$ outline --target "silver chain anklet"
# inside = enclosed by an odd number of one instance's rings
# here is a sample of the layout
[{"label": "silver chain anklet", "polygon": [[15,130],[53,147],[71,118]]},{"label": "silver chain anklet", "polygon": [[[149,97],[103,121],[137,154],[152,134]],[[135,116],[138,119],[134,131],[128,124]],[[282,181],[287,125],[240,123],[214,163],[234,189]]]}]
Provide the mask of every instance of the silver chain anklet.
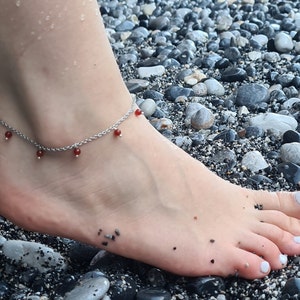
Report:
[{"label": "silver chain anklet", "polygon": [[130,115],[134,112],[135,116],[139,116],[143,114],[141,110],[135,106],[135,101],[134,99],[130,108],[125,115],[124,115],[116,122],[112,125],[106,129],[100,132],[82,140],[71,145],[60,147],[51,147],[45,146],[33,140],[20,131],[11,126],[3,120],[0,120],[0,124],[8,130],[5,133],[5,140],[9,140],[15,134],[24,140],[32,145],[37,148],[36,155],[39,160],[47,152],[62,152],[72,150],[75,157],[78,157],[81,153],[80,147],[86,144],[96,140],[112,132],[113,132],[116,137],[121,137],[123,132],[118,128],[124,121],[128,119]]}]

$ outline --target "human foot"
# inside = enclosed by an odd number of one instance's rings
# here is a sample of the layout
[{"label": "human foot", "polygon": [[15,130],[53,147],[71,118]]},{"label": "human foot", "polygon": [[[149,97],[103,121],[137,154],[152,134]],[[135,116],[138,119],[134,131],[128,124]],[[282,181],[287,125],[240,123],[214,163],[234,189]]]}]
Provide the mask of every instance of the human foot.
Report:
[{"label": "human foot", "polygon": [[[268,274],[270,270],[283,268],[287,261],[285,254],[290,255],[300,254],[300,224],[297,218],[300,214],[299,194],[258,192],[247,190],[224,181],[209,171],[199,162],[195,160],[166,140],[151,127],[143,117],[132,116],[121,126],[125,136],[122,139],[109,135],[83,148],[84,152],[78,159],[70,158],[67,152],[44,156],[41,161],[34,160],[30,153],[31,146],[14,136],[7,143],[3,142],[1,149],[1,192],[0,197],[2,214],[26,229],[72,238],[118,254],[145,262],[175,273],[185,275],[220,275],[225,276],[238,274],[246,278],[259,278]],[[262,210],[256,209],[258,204],[262,206]],[[4,127],[0,133],[4,136]]]}]

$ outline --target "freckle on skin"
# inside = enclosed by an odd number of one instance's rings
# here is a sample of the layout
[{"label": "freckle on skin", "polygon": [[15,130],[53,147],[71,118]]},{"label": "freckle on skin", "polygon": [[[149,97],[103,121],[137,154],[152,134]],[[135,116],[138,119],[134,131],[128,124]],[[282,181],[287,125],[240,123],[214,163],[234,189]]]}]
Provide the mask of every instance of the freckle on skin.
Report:
[{"label": "freckle on skin", "polygon": [[213,264],[215,263],[215,260],[213,259],[212,258],[210,262]]},{"label": "freckle on skin", "polygon": [[210,239],[210,243],[214,243],[216,241],[214,239]]},{"label": "freckle on skin", "polygon": [[194,216],[194,220],[197,220],[199,218],[196,216]]},{"label": "freckle on skin", "polygon": [[103,247],[104,246],[107,246],[108,244],[108,242],[102,242]]},{"label": "freckle on skin", "polygon": [[173,247],[174,252],[177,248],[178,247]]}]

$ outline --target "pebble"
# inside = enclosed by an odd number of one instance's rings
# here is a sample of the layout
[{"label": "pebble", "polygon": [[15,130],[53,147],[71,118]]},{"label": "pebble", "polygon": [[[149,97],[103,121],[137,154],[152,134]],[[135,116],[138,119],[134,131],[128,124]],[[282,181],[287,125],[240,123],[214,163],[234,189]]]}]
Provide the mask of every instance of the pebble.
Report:
[{"label": "pebble", "polygon": [[190,279],[187,283],[187,290],[198,295],[198,296],[205,297],[212,296],[216,296],[220,294],[220,292],[224,291],[225,287],[225,286],[224,282],[222,278],[218,277],[210,276],[212,277],[200,277],[192,279]]},{"label": "pebble", "polygon": [[286,53],[291,51],[292,50],[294,46],[291,36],[283,32],[280,32],[276,34],[274,41],[274,45],[277,51],[282,53]]},{"label": "pebble", "polygon": [[261,128],[266,132],[273,134],[273,135],[282,137],[283,134],[288,130],[294,130],[296,129],[298,125],[297,121],[293,117],[280,114],[272,113],[266,113],[262,114],[259,114],[251,118],[249,122],[251,126],[256,126]]},{"label": "pebble", "polygon": [[[297,131],[293,130],[289,130],[285,132],[282,137],[282,144],[295,142],[300,143],[300,133]],[[1,241],[0,244],[1,246]]]},{"label": "pebble", "polygon": [[140,108],[143,112],[146,117],[149,117],[153,115],[156,110],[157,106],[155,101],[153,99],[147,98],[149,99],[145,99],[139,106]]},{"label": "pebble", "polygon": [[194,114],[191,118],[191,125],[194,129],[198,129],[198,130],[202,129],[206,129],[211,127],[213,125],[215,118],[212,112],[208,109],[204,107],[203,107]]},{"label": "pebble", "polygon": [[280,299],[280,300],[287,299],[294,299],[292,298],[286,298],[284,297],[291,296],[295,296],[295,295],[299,296],[300,292],[300,278],[289,278],[286,282],[282,290],[282,295]]},{"label": "pebble", "polygon": [[223,96],[225,93],[225,89],[222,84],[217,81],[216,79],[212,78],[205,80],[205,82],[204,82],[207,88],[207,94],[210,95]]},{"label": "pebble", "polygon": [[269,96],[268,89],[262,85],[260,84],[252,83],[254,84],[249,83],[251,84],[245,84],[239,87],[237,91],[236,100],[236,104],[240,106],[245,106],[248,108],[256,108],[259,103],[267,101]]},{"label": "pebble", "polygon": [[289,182],[295,184],[300,184],[300,166],[297,166],[299,165],[292,163],[288,162],[286,163],[282,163],[278,165],[278,171],[282,173],[287,180]]},{"label": "pebble", "polygon": [[250,151],[245,154],[242,159],[242,166],[243,166],[253,172],[257,172],[261,170],[265,169],[269,166],[268,164],[260,152],[256,150],[252,151]]},{"label": "pebble", "polygon": [[229,67],[223,71],[221,77],[222,81],[227,82],[240,82],[244,81],[247,77],[247,75],[246,71],[241,68],[237,67]]},{"label": "pebble", "polygon": [[140,78],[150,78],[152,76],[162,76],[165,72],[166,71],[164,66],[162,65],[157,65],[159,66],[142,67],[138,68],[137,72],[138,72]]},{"label": "pebble", "polygon": [[294,105],[299,103],[300,105],[300,98],[291,98],[287,100],[281,105],[282,110],[283,109],[290,110]]},{"label": "pebble", "polygon": [[67,268],[67,264],[63,256],[49,247],[40,243],[24,241],[20,240],[8,240],[3,244],[2,248],[3,254],[8,258],[15,262],[13,263],[25,264],[29,267],[35,268],[43,273],[48,271],[54,268],[58,270],[63,270]]},{"label": "pebble", "polygon": [[213,140],[221,140],[226,143],[229,143],[235,141],[237,138],[237,134],[235,130],[231,129],[227,130],[226,130],[216,135]]},{"label": "pebble", "polygon": [[173,124],[172,120],[171,120],[167,118],[162,118],[158,119],[156,118],[151,120],[150,119],[150,123],[159,131],[167,130],[171,130],[173,128]]},{"label": "pebble", "polygon": [[178,86],[172,86],[168,88],[167,88],[165,92],[165,97],[169,100],[174,100],[178,97],[180,96],[184,96],[188,97],[193,95],[194,94],[192,89],[190,88],[186,88]]},{"label": "pebble", "polygon": [[78,284],[73,290],[65,294],[64,300],[99,300],[103,298],[109,289],[110,285],[109,281],[106,277],[99,276],[99,277],[80,280]]},{"label": "pebble", "polygon": [[282,145],[280,149],[280,153],[282,161],[294,163],[300,165],[300,143],[298,142],[290,142],[292,143],[287,143]]},{"label": "pebble", "polygon": [[146,288],[148,289],[143,289],[138,292],[136,296],[136,300],[171,300],[171,294],[167,291],[162,289],[152,288]]}]

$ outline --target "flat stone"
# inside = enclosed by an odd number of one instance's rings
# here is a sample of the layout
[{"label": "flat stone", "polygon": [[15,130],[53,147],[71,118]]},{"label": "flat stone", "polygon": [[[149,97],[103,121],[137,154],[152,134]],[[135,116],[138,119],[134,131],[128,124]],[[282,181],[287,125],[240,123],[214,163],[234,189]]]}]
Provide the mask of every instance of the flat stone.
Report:
[{"label": "flat stone", "polygon": [[64,270],[62,269],[66,269],[67,265],[65,260],[60,253],[56,252],[51,248],[42,244],[38,243],[19,240],[7,240],[3,245],[2,251],[5,256],[10,259],[14,261],[15,263],[26,264],[30,267],[37,268],[41,273],[46,272],[54,268]]},{"label": "flat stone", "polygon": [[165,72],[165,67],[162,65],[156,65],[158,66],[143,67],[139,67],[137,70],[138,73],[140,78],[148,78],[152,76],[162,76]]},{"label": "flat stone", "polygon": [[79,283],[73,290],[69,292],[65,295],[64,300],[98,300],[103,298],[101,297],[104,297],[110,286],[109,280],[107,278],[103,277],[99,277],[95,278],[90,278],[79,281]]},{"label": "flat stone", "polygon": [[242,165],[248,169],[253,172],[257,172],[266,168],[269,166],[265,160],[260,152],[255,150],[256,151],[251,151],[245,154],[242,160]]},{"label": "flat stone", "polygon": [[300,184],[300,166],[297,166],[299,165],[292,163],[288,162],[286,163],[282,163],[278,165],[278,169],[280,173],[281,172],[287,180],[288,181],[294,184]]},{"label": "flat stone", "polygon": [[148,289],[143,289],[138,292],[136,296],[136,300],[171,300],[171,294],[167,291],[163,289],[155,288],[146,288]]},{"label": "flat stone", "polygon": [[250,125],[253,126],[257,126],[262,128],[265,132],[268,131],[276,136],[282,137],[281,136],[288,130],[293,130],[297,129],[298,124],[294,117],[273,113],[263,113],[265,114],[260,114],[250,119]]}]

